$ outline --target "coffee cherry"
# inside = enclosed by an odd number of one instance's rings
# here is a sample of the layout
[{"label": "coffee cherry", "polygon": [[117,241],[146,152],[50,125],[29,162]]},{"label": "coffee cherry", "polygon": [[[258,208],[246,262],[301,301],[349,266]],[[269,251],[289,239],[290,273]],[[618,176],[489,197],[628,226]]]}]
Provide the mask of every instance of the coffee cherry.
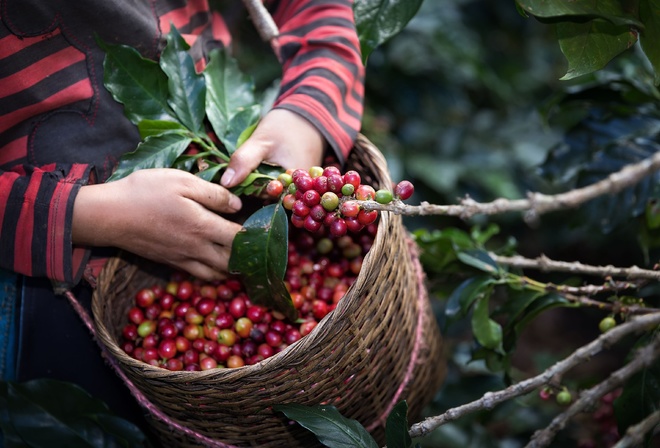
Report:
[{"label": "coffee cherry", "polygon": [[336,210],[339,205],[339,198],[336,193],[331,191],[327,191],[329,192],[325,192],[321,198],[320,202],[322,206],[326,211],[330,212]]},{"label": "coffee cherry", "polygon": [[351,217],[356,217],[360,211],[360,207],[358,201],[347,201],[340,204],[339,208],[340,212],[344,218]]},{"label": "coffee cherry", "polygon": [[562,405],[566,405],[570,404],[572,400],[572,396],[570,392],[568,390],[564,389],[558,393],[556,397],[556,400],[558,404]]},{"label": "coffee cherry", "polygon": [[142,308],[146,308],[153,304],[156,299],[156,296],[152,289],[144,288],[137,292],[135,299],[136,305]]},{"label": "coffee cherry", "polygon": [[616,320],[611,316],[610,316],[603,318],[599,323],[599,330],[603,333],[607,332],[613,328],[617,325]]},{"label": "coffee cherry", "polygon": [[353,170],[348,170],[343,176],[344,185],[345,184],[350,184],[356,189],[358,188],[361,182],[361,177],[359,173]]},{"label": "coffee cherry", "polygon": [[283,184],[280,180],[276,179],[274,179],[269,182],[266,187],[266,194],[271,197],[275,198],[279,197],[282,193],[284,189],[284,185]]},{"label": "coffee cherry", "polygon": [[156,330],[156,322],[147,320],[144,320],[137,328],[137,332],[140,337],[144,338],[149,335],[153,334]]},{"label": "coffee cherry", "polygon": [[402,200],[407,200],[413,195],[414,191],[414,187],[412,183],[406,180],[401,180],[395,187],[394,192],[395,196]]},{"label": "coffee cherry", "polygon": [[325,169],[319,166],[313,166],[309,168],[308,173],[311,178],[318,178],[319,176],[323,175]]},{"label": "coffee cherry", "polygon": [[393,199],[393,193],[388,190],[384,189],[380,189],[376,191],[375,200],[377,202],[381,204],[386,204],[390,203]]}]

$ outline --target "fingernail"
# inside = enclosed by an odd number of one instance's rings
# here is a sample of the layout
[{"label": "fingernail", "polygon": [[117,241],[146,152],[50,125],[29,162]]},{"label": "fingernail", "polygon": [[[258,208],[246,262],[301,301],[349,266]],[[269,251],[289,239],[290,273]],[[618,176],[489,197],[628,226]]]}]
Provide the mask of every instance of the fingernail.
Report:
[{"label": "fingernail", "polygon": [[239,197],[238,197],[234,195],[230,195],[228,202],[228,206],[231,210],[235,212],[240,210],[242,207],[242,203]]},{"label": "fingernail", "polygon": [[222,186],[226,187],[230,187],[235,174],[235,171],[231,168],[227,168],[223,174],[220,182]]}]

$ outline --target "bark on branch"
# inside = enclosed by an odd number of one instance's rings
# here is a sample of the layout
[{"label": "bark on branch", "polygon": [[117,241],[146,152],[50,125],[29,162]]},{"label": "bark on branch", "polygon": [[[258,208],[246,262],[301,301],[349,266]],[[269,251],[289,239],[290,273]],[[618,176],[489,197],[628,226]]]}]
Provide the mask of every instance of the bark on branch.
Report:
[{"label": "bark on branch", "polygon": [[579,348],[566,358],[558,362],[540,374],[496,392],[488,392],[479,399],[472,402],[451,409],[440,415],[431,417],[413,425],[409,431],[410,437],[419,437],[424,436],[443,425],[474,412],[492,408],[501,403],[526,394],[550,383],[552,379],[563,374],[579,364],[586,362],[603,350],[611,346],[629,334],[644,331],[660,324],[660,313],[654,313],[635,317],[601,335],[593,341]]},{"label": "bark on branch", "polygon": [[527,199],[510,200],[501,198],[487,203],[479,203],[468,197],[461,200],[459,205],[436,205],[423,202],[419,206],[407,205],[400,201],[396,201],[385,205],[372,201],[363,201],[361,205],[364,209],[373,210],[389,211],[393,213],[410,216],[425,215],[438,215],[457,216],[463,219],[468,219],[477,214],[493,215],[509,212],[525,212],[524,219],[528,222],[534,222],[541,214],[564,209],[574,208],[594,198],[608,194],[613,194],[637,183],[645,177],[652,174],[660,169],[660,152],[638,163],[628,165],[604,179],[591,185],[555,195],[548,195],[531,192],[527,194]]}]

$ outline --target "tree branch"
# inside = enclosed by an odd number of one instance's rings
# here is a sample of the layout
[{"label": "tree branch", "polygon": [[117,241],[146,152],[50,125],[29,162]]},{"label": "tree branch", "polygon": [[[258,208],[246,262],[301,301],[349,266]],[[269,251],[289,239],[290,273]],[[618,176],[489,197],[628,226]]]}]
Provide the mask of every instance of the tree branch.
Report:
[{"label": "tree branch", "polygon": [[645,436],[660,424],[660,410],[659,410],[652,413],[639,423],[628,428],[625,435],[616,443],[613,448],[632,448],[642,446]]},{"label": "tree branch", "polygon": [[641,279],[660,280],[660,271],[642,269],[636,266],[626,267],[628,268],[616,267],[611,265],[601,266],[586,265],[579,262],[571,262],[555,261],[543,255],[535,259],[531,259],[520,256],[507,257],[489,253],[492,259],[498,263],[509,266],[524,269],[535,269],[545,272],[549,271],[556,272],[569,272],[575,274],[580,274],[604,277],[624,277],[630,280],[635,279]]},{"label": "tree branch", "polygon": [[577,414],[592,405],[604,395],[613,390],[623,383],[640,370],[652,364],[660,354],[660,336],[656,336],[653,342],[639,349],[631,362],[614,372],[605,380],[588,390],[581,393],[579,399],[574,402],[568,409],[553,419],[551,423],[545,428],[536,432],[532,437],[526,448],[542,448],[548,446],[552,441],[555,435],[564,428],[568,421]]},{"label": "tree branch", "polygon": [[631,318],[628,322],[615,327],[591,342],[579,348],[566,358],[558,362],[540,374],[496,392],[488,392],[479,399],[469,403],[453,408],[438,416],[430,417],[421,422],[414,424],[410,429],[409,433],[411,437],[418,437],[426,435],[442,425],[471,413],[486,409],[492,409],[495,405],[526,394],[540,387],[550,383],[555,376],[560,376],[574,367],[589,360],[601,351],[617,342],[629,334],[646,330],[650,327],[660,324],[660,312]]},{"label": "tree branch", "polygon": [[547,195],[539,193],[528,193],[527,199],[508,200],[501,198],[488,203],[479,203],[467,197],[461,201],[460,205],[434,205],[424,201],[418,206],[407,205],[398,200],[386,205],[380,204],[374,201],[362,201],[361,206],[367,210],[374,210],[389,211],[393,213],[411,216],[422,215],[440,215],[457,216],[463,219],[468,219],[477,214],[493,215],[509,212],[525,212],[525,220],[532,223],[542,214],[563,209],[574,208],[594,198],[608,194],[613,194],[637,183],[642,179],[660,169],[660,152],[638,163],[628,165],[604,179],[591,185],[555,195]]}]

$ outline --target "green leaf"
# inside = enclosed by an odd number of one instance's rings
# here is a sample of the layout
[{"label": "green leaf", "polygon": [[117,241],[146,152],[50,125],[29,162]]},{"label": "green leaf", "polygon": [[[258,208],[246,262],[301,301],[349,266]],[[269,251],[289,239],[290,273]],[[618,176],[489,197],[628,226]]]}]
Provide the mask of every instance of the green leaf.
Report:
[{"label": "green leaf", "polygon": [[527,324],[531,322],[535,317],[544,312],[554,308],[563,307],[578,307],[579,305],[569,301],[558,294],[551,293],[538,298],[531,303],[525,310],[524,316],[521,317],[514,327],[515,334],[520,334]]},{"label": "green leaf", "polygon": [[243,229],[238,232],[233,242],[229,265],[230,272],[239,274],[250,298],[254,303],[280,311],[291,320],[297,319],[298,315],[283,281],[286,269],[288,244],[287,240],[288,232],[288,222],[286,213],[280,202],[263,207],[250,216],[243,225]]},{"label": "green leaf", "polygon": [[216,135],[220,138],[224,137],[229,132],[230,122],[233,117],[241,111],[256,104],[254,93],[254,84],[252,79],[240,71],[236,60],[230,57],[225,50],[216,50],[210,52],[210,60],[203,73],[206,80],[207,89],[206,104],[206,113],[210,123]]},{"label": "green leaf", "polygon": [[409,429],[407,416],[408,406],[406,400],[398,402],[388,416],[386,426],[386,443],[388,448],[408,448],[412,445],[412,440],[409,434],[408,429]]},{"label": "green leaf", "polygon": [[197,176],[209,182],[213,181],[220,171],[228,165],[225,163],[220,164],[212,162],[205,160],[208,165],[209,166],[205,169],[196,173],[196,177]]},{"label": "green leaf", "polygon": [[269,181],[276,177],[259,173],[253,171],[239,184],[231,188],[231,192],[238,196],[245,195],[259,195],[266,186]]},{"label": "green leaf", "polygon": [[180,122],[193,132],[198,133],[202,131],[205,114],[205,105],[206,87],[205,78],[196,72],[194,62],[191,56],[187,51],[189,47],[176,28],[172,26],[171,32],[167,35],[167,44],[160,59],[160,66],[163,72],[167,75],[169,94],[168,104],[174,111]]},{"label": "green leaf", "polygon": [[250,138],[256,128],[258,124],[258,121],[251,125],[250,125],[246,128],[240,133],[237,139],[236,146],[236,148],[239,148],[246,140]]},{"label": "green leaf", "polygon": [[629,26],[618,26],[604,20],[595,20],[585,23],[575,23],[565,22],[557,24],[557,31],[560,47],[569,64],[567,72],[561,79],[566,80],[581,76],[602,69],[615,57],[634,45],[637,40],[637,34],[630,30]]},{"label": "green leaf", "polygon": [[172,167],[176,159],[185,151],[192,140],[186,135],[176,132],[172,132],[153,136],[148,138],[139,144],[135,151],[124,155],[120,160],[117,168],[112,175],[108,178],[108,182],[117,180],[127,176],[133,172],[141,169],[156,168],[165,168]]},{"label": "green leaf", "polygon": [[457,252],[457,256],[459,260],[468,265],[485,272],[493,274],[498,272],[499,268],[496,262],[490,257],[486,251],[480,250],[469,250]]},{"label": "green leaf", "polygon": [[257,104],[244,108],[234,115],[232,117],[228,125],[227,132],[222,136],[218,136],[219,138],[225,146],[229,154],[233,154],[240,145],[252,132],[261,118],[261,107],[258,103]]},{"label": "green leaf", "polygon": [[639,7],[640,19],[644,25],[644,29],[640,37],[640,43],[643,50],[654,70],[654,75],[655,85],[660,85],[660,47],[657,42],[660,42],[660,0],[641,0]]},{"label": "green leaf", "polygon": [[502,345],[502,329],[501,325],[493,320],[489,316],[489,296],[483,296],[477,301],[473,311],[471,324],[474,335],[477,341],[484,347],[499,352],[503,352]]},{"label": "green leaf", "polygon": [[113,415],[105,404],[74,384],[48,379],[41,379],[22,383],[9,382],[2,388],[6,393],[6,414],[15,434],[19,436],[26,445],[37,448],[84,447],[144,446],[146,439],[136,426]]},{"label": "green leaf", "polygon": [[302,426],[314,433],[320,442],[326,446],[332,448],[379,448],[377,443],[361,424],[355,420],[343,417],[334,406],[318,406],[314,407],[295,404],[283,404],[272,407],[277,411],[282,412],[289,418],[297,422]]},{"label": "green leaf", "polygon": [[641,27],[642,23],[632,14],[625,10],[623,3],[619,0],[573,0],[569,1],[563,0],[517,0],[518,5],[526,12],[540,19],[548,19],[552,18],[564,20],[582,21],[600,18],[610,21],[612,24],[620,26],[634,26]]},{"label": "green leaf", "polygon": [[423,0],[355,0],[353,7],[356,25],[361,48],[363,62],[366,62],[369,55],[374,49],[401,31],[417,13]]},{"label": "green leaf", "polygon": [[476,299],[483,295],[485,289],[497,282],[491,276],[479,276],[464,280],[451,294],[448,298],[444,313],[449,317],[461,317],[465,316]]},{"label": "green leaf", "polygon": [[174,113],[168,105],[168,81],[157,62],[142,57],[134,48],[122,45],[114,45],[105,43],[98,39],[98,44],[106,53],[104,61],[104,85],[116,101],[124,104],[124,113],[129,120],[136,125],[144,120],[176,120]]},{"label": "green leaf", "polygon": [[177,122],[160,120],[154,120],[146,119],[138,122],[138,129],[140,136],[143,140],[150,136],[158,135],[172,131],[185,131],[186,129],[183,125]]}]

